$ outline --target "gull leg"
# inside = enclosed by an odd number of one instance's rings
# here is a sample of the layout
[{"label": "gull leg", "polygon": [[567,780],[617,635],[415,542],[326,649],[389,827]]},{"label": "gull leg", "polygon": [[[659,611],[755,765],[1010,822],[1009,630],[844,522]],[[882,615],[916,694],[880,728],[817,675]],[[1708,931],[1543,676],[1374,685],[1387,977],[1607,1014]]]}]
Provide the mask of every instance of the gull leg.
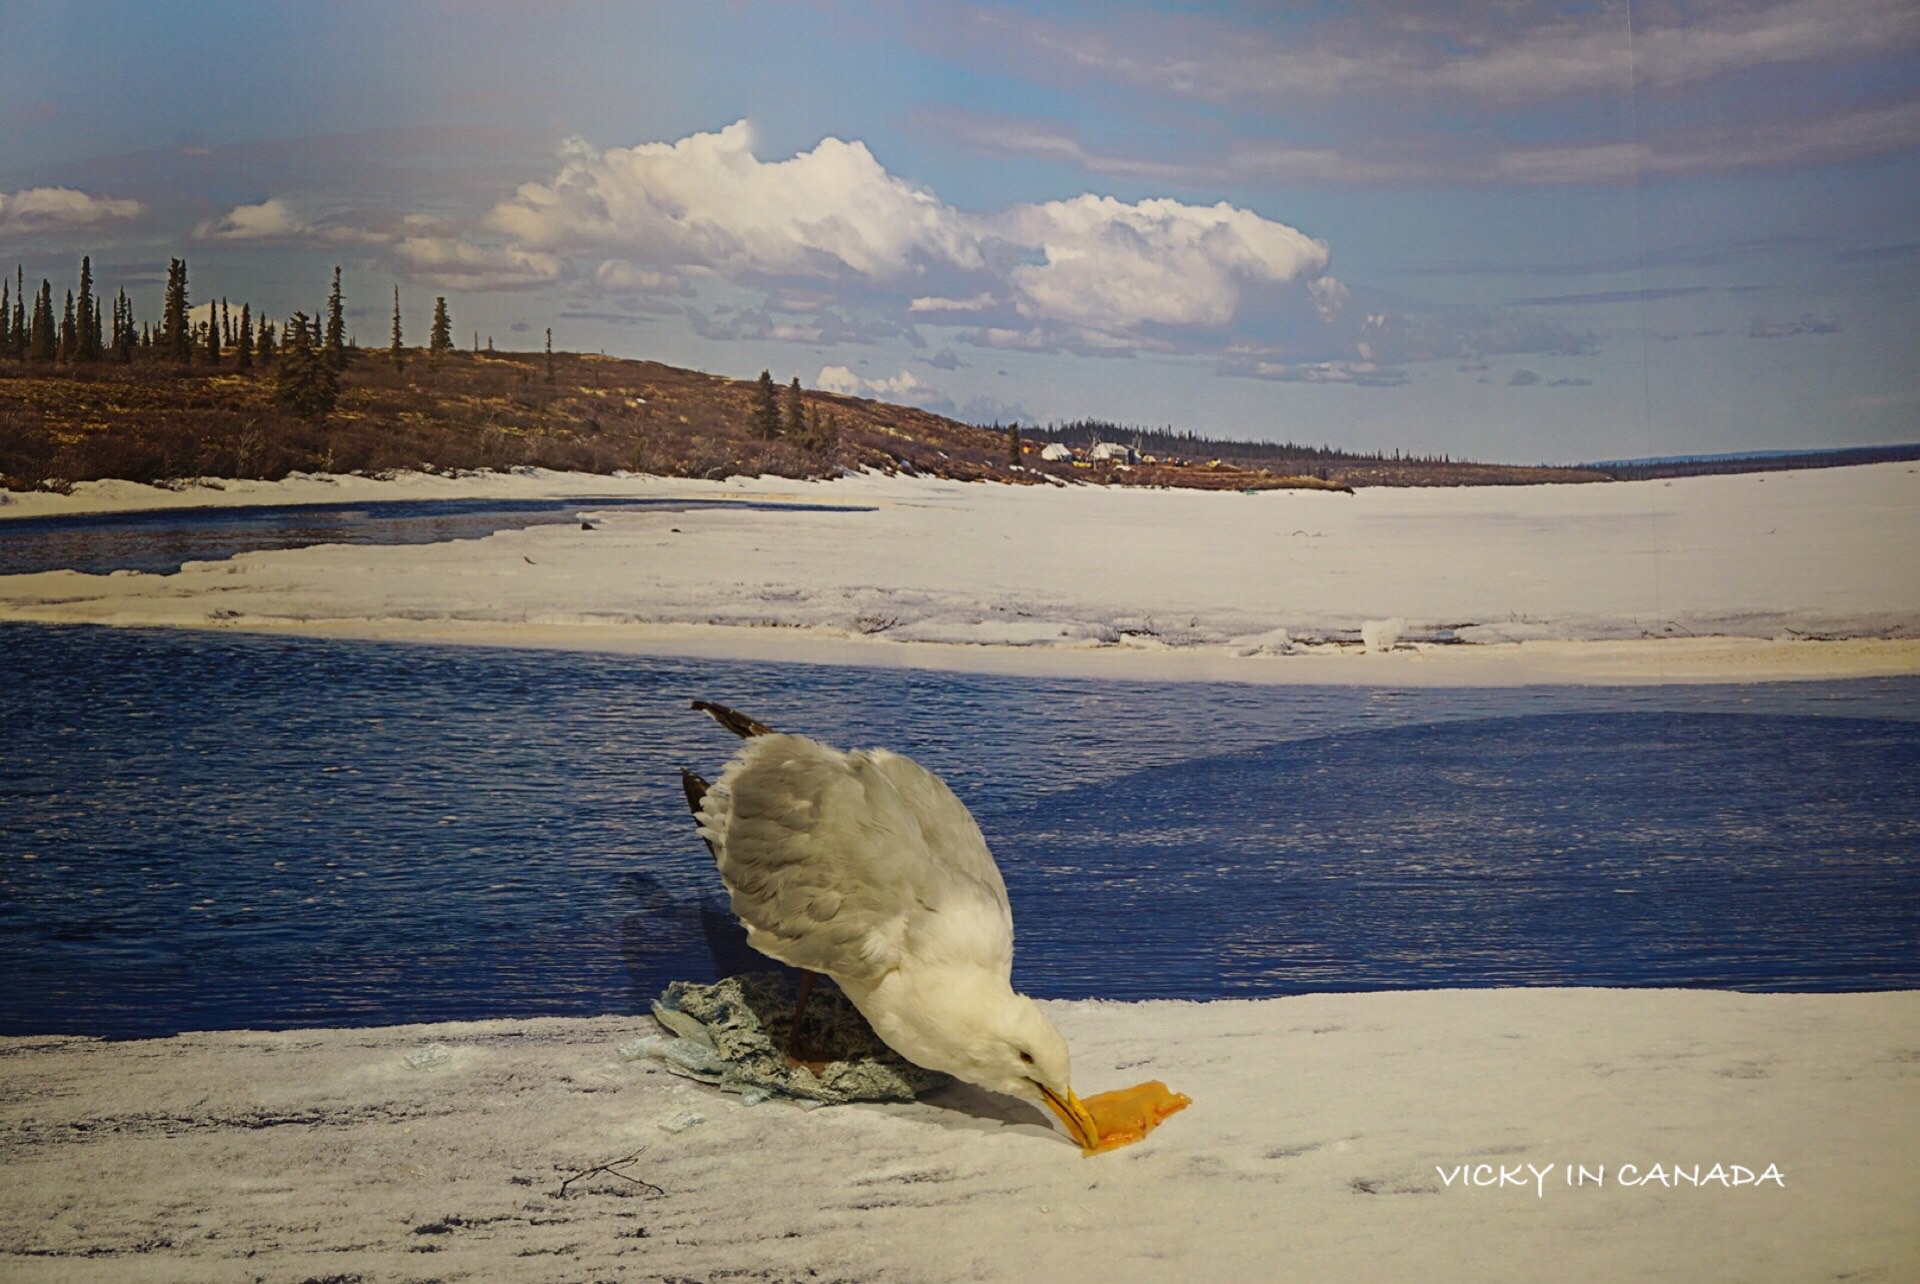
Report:
[{"label": "gull leg", "polygon": [[800,1031],[805,1009],[818,976],[810,970],[801,970],[797,990],[796,1005],[783,1052],[787,1060],[794,1064],[806,1066],[817,1074],[828,1064],[824,1059],[809,1059],[800,1055]]}]

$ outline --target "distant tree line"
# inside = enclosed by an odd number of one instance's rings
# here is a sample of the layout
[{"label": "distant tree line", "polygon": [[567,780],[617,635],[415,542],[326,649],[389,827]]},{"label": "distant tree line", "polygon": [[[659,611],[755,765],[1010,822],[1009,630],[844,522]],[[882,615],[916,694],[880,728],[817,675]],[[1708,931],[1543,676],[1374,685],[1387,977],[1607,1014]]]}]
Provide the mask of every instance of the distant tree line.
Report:
[{"label": "distant tree line", "polygon": [[[327,302],[310,315],[299,310],[278,324],[256,314],[247,301],[235,312],[225,297],[207,308],[207,320],[192,320],[186,259],[170,259],[158,324],[139,321],[124,288],[111,299],[109,314],[96,294],[90,256],[82,256],[76,289],[67,290],[60,314],[56,317],[52,282],[43,279],[29,304],[21,265],[10,282],[0,278],[0,360],[77,366],[111,360],[125,365],[141,360],[204,368],[227,367],[243,372],[273,366],[274,402],[303,417],[319,421],[332,411],[339,396],[339,377],[358,352],[346,329],[340,267],[335,266]],[[428,348],[429,362],[435,364],[453,348],[451,321],[445,298],[436,297]],[[396,285],[389,357],[396,371],[405,369],[399,290]],[[548,331],[548,361],[551,380],[551,335]]]},{"label": "distant tree line", "polygon": [[1280,472],[1305,475],[1330,466],[1385,463],[1441,465],[1463,463],[1444,453],[1420,455],[1394,450],[1390,452],[1358,452],[1326,446],[1308,446],[1289,441],[1279,443],[1213,438],[1187,430],[1127,426],[1095,419],[1081,419],[1062,424],[1025,430],[1042,442],[1059,442],[1083,451],[1102,441],[1129,446],[1143,453],[1197,460],[1221,459]]},{"label": "distant tree line", "polygon": [[1616,480],[1647,480],[1692,476],[1777,471],[1911,461],[1920,459],[1920,443],[1741,455],[1612,462],[1586,465]]}]

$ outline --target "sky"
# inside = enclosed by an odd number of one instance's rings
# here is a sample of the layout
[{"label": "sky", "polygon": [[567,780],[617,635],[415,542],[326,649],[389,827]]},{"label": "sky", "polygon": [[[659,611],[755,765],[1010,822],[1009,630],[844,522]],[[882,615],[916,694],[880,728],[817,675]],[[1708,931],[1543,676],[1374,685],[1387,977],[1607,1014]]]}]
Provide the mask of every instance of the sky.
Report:
[{"label": "sky", "polygon": [[220,295],[276,317],[320,307],[339,264],[357,340],[384,347],[396,285],[409,342],[424,341],[435,295],[446,296],[461,343],[597,351],[919,405],[976,422],[1099,420],[1225,435],[1521,463],[1920,441],[1920,4],[1914,0],[1394,3],[581,3],[510,0],[305,4],[6,0],[0,17],[0,262],[68,289],[85,253],[106,292],[125,287],[143,319],[157,316],[168,257],[186,257],[194,303]]}]

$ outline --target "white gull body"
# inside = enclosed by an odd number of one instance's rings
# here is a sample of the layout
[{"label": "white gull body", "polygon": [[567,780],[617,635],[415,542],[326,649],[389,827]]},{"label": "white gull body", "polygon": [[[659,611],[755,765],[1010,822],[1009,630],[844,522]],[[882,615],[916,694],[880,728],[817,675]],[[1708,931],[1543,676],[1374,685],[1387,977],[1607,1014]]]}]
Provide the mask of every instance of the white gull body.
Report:
[{"label": "white gull body", "polygon": [[792,966],[831,976],[886,1044],[914,1063],[1050,1108],[1084,1147],[1097,1141],[1095,1123],[1070,1088],[1068,1045],[1035,1003],[1010,987],[1014,926],[1004,882],[975,820],[943,781],[908,758],[883,749],[841,752],[805,737],[774,733],[728,710],[712,709],[718,719],[750,738],[695,805],[697,820],[753,948]]}]

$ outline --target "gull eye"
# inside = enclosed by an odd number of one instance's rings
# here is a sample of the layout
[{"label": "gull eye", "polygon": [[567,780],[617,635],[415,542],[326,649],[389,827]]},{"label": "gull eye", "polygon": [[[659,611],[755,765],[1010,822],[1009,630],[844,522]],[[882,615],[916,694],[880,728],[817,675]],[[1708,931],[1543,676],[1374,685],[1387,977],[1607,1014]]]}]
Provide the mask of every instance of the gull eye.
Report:
[{"label": "gull eye", "polygon": [[1028,1052],[1023,1050],[1019,1052],[1019,1058],[1023,1064],[1030,1065],[1034,1065],[1034,1057]]}]

